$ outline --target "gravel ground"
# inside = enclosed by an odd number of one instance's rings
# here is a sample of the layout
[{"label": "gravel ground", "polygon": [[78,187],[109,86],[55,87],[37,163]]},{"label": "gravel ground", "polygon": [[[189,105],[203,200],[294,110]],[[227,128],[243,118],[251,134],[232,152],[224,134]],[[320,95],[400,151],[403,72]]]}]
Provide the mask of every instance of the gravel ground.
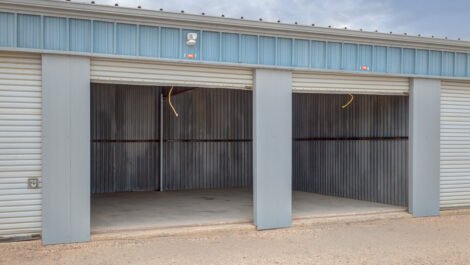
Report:
[{"label": "gravel ground", "polygon": [[251,230],[241,230],[201,232],[168,236],[145,237],[129,239],[101,239],[89,243],[51,246],[44,247],[37,241],[0,244],[0,264],[124,264],[297,264],[466,264],[470,264],[470,213],[455,215],[446,215],[434,218],[408,218],[360,222],[319,224],[293,227],[294,228],[258,232]]}]

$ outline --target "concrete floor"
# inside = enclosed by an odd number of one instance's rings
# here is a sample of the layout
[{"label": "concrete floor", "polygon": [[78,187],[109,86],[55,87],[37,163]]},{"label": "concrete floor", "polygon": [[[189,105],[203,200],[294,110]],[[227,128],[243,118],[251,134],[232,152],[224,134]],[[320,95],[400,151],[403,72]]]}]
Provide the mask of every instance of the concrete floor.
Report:
[{"label": "concrete floor", "polygon": [[[252,192],[247,189],[226,189],[220,190],[183,191],[179,192],[148,192],[116,193],[93,195],[91,203],[91,226],[94,233],[124,230],[148,229],[169,227],[239,223],[252,222]],[[405,211],[405,208],[382,204],[303,192],[293,191],[293,218],[309,218],[365,214],[380,212]]]}]

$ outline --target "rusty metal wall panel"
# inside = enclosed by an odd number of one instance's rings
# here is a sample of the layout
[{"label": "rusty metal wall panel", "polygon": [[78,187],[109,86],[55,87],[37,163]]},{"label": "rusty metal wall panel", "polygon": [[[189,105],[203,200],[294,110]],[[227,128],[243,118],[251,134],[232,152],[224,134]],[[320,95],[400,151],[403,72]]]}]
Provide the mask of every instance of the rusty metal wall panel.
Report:
[{"label": "rusty metal wall panel", "polygon": [[293,131],[294,136],[293,155],[293,189],[304,191],[405,206],[407,205],[408,153],[408,97],[396,96],[356,96],[351,106],[343,110],[340,106],[349,100],[347,95],[330,95],[294,94]]},{"label": "rusty metal wall panel", "polygon": [[175,116],[169,107],[166,99],[164,107],[164,168],[163,186],[164,190],[199,189],[215,188],[244,187],[252,185],[252,92],[239,90],[207,89],[194,89],[172,96],[172,101],[180,117]]},{"label": "rusty metal wall panel", "polygon": [[159,189],[159,134],[160,88],[152,87],[92,84],[91,93],[91,137],[92,141],[91,148],[92,170],[91,175],[92,193],[127,191],[150,191]]}]

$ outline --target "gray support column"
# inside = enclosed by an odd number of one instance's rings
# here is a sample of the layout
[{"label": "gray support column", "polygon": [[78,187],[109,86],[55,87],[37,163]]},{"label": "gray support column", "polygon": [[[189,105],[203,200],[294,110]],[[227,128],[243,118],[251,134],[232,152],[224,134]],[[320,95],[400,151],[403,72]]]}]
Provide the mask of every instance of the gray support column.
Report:
[{"label": "gray support column", "polygon": [[255,81],[253,109],[254,134],[253,132],[254,186],[254,221],[258,230],[286,227],[291,226],[292,212],[292,83],[292,72],[269,70],[255,70]]},{"label": "gray support column", "polygon": [[409,121],[410,136],[409,141],[409,210],[414,216],[432,216],[439,215],[440,211],[440,109],[440,80],[422,79],[412,79],[410,88]]},{"label": "gray support column", "polygon": [[43,55],[42,62],[43,129],[42,162],[43,167],[42,222],[42,239],[44,244],[81,242],[90,240],[90,62],[88,58],[68,56]]}]

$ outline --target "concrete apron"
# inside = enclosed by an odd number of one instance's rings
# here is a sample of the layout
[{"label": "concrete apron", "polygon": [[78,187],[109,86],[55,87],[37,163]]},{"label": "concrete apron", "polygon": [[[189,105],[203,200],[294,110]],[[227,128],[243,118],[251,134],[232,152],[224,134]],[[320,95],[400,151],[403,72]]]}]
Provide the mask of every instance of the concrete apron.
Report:
[{"label": "concrete apron", "polygon": [[[127,240],[158,237],[163,237],[218,232],[238,232],[255,231],[257,227],[251,222],[245,222],[241,223],[232,223],[208,225],[185,226],[148,229],[122,230],[101,232],[94,232],[91,237],[92,241],[102,241],[123,239]],[[372,222],[373,221],[398,219],[414,217],[404,209],[394,209],[390,210],[385,210],[378,212],[356,213],[341,215],[330,215],[311,217],[294,217],[292,221],[292,227],[302,227],[314,225],[339,224],[344,223]],[[470,209],[467,213],[470,214]],[[284,229],[291,229],[289,228],[281,228]],[[259,233],[263,233],[261,230]]]}]

